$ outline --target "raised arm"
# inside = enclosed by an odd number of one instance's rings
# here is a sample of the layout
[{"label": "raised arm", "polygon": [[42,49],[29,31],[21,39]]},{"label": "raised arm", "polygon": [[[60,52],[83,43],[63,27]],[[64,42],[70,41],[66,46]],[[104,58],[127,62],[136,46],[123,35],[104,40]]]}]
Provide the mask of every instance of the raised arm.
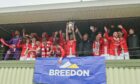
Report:
[{"label": "raised arm", "polygon": [[70,40],[69,39],[68,32],[68,26],[66,26],[66,41]]},{"label": "raised arm", "polygon": [[60,41],[63,41],[64,39],[62,32],[62,30],[60,30],[59,33],[59,37]]},{"label": "raised arm", "polygon": [[72,28],[72,35],[74,40],[76,41],[76,36],[75,35],[74,28]]},{"label": "raised arm", "polygon": [[108,30],[106,26],[104,27],[105,33],[105,38],[109,40],[111,39],[108,34]]},{"label": "raised arm", "polygon": [[33,33],[35,38],[41,41],[42,39],[36,34],[38,33]]},{"label": "raised arm", "polygon": [[59,46],[61,53],[61,57],[64,58],[65,56],[65,50],[60,46]]},{"label": "raised arm", "polygon": [[82,40],[82,36],[78,28],[76,28],[75,33],[77,34],[77,38],[75,39],[79,39]]},{"label": "raised arm", "polygon": [[65,51],[60,45],[59,47],[61,52],[61,56],[58,60],[58,63],[61,64],[62,64],[62,61],[65,56]]},{"label": "raised arm", "polygon": [[24,38],[25,36],[25,29],[22,29],[22,32]]},{"label": "raised arm", "polygon": [[126,30],[122,25],[118,25],[118,28],[120,28],[124,35],[123,36],[126,40],[128,36],[128,34]]},{"label": "raised arm", "polygon": [[6,46],[10,47],[10,45],[6,43],[4,39],[2,38],[0,38],[1,43]]},{"label": "raised arm", "polygon": [[65,39],[64,39],[61,29],[59,32],[59,44],[62,46],[64,46]]},{"label": "raised arm", "polygon": [[92,41],[94,41],[97,34],[97,28],[93,26],[90,26],[90,29],[92,33],[91,34],[90,41],[94,42]]}]

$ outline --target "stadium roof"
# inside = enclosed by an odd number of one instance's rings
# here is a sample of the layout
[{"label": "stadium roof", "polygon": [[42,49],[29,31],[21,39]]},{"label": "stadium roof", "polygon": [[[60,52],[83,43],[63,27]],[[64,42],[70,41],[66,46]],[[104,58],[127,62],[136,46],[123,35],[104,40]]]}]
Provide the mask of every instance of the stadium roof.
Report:
[{"label": "stadium roof", "polygon": [[8,7],[4,7],[0,8],[0,24],[6,24],[23,23],[40,22],[60,21],[73,20],[77,20],[94,19],[109,18],[113,18],[130,17],[139,17],[140,15],[140,0],[98,0],[96,1],[76,2],[65,3],[49,4],[32,5],[24,6]]}]

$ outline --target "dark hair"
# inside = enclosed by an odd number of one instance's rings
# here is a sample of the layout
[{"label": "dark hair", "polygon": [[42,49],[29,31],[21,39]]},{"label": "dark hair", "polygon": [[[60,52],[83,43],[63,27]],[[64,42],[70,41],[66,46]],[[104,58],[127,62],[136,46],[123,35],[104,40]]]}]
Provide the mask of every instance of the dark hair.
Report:
[{"label": "dark hair", "polygon": [[86,35],[90,35],[88,33],[84,33],[83,36]]}]

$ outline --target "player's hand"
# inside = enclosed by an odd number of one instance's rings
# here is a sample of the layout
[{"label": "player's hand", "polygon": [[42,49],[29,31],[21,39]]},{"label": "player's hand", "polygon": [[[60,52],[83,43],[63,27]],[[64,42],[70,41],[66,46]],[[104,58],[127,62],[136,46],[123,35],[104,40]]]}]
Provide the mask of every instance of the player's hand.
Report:
[{"label": "player's hand", "polygon": [[118,25],[118,28],[122,29],[124,27],[122,25]]},{"label": "player's hand", "polygon": [[93,32],[96,32],[97,28],[93,26],[90,26],[90,30]]},{"label": "player's hand", "polygon": [[74,27],[72,27],[71,30],[74,31]]},{"label": "player's hand", "polygon": [[113,25],[111,25],[111,28],[114,29],[116,27]]},{"label": "player's hand", "polygon": [[79,31],[79,29],[77,27],[75,31],[77,34]]},{"label": "player's hand", "polygon": [[56,35],[59,33],[56,31],[55,34]]},{"label": "player's hand", "polygon": [[17,46],[13,45],[9,45],[10,48],[15,48]]}]

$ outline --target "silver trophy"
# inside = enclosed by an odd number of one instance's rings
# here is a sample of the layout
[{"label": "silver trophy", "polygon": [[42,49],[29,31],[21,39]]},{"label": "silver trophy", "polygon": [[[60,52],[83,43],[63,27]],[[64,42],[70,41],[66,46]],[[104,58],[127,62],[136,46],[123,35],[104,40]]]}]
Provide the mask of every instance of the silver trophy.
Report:
[{"label": "silver trophy", "polygon": [[74,22],[71,22],[71,21],[67,23],[67,27],[68,33],[72,33],[72,29],[74,28]]}]

